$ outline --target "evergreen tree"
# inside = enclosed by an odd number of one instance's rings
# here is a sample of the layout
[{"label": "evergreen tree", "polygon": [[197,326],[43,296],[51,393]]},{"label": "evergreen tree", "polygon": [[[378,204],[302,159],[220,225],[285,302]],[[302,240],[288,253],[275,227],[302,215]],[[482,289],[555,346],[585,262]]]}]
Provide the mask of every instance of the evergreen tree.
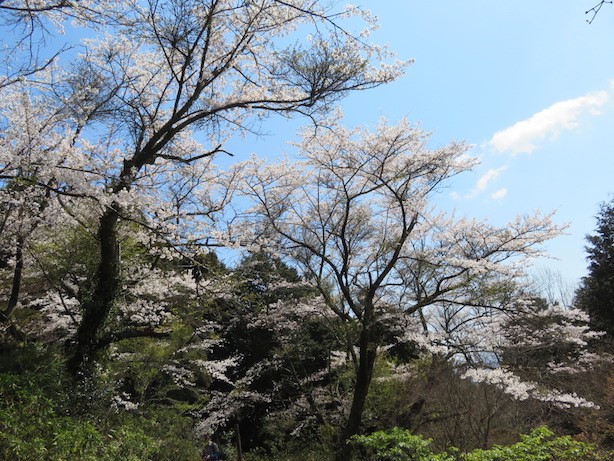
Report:
[{"label": "evergreen tree", "polygon": [[602,203],[597,218],[596,234],[587,236],[589,244],[587,248],[589,264],[588,269],[588,275],[582,279],[581,284],[576,293],[576,305],[587,312],[590,316],[592,328],[604,331],[609,335],[614,334],[614,199],[608,203]]}]

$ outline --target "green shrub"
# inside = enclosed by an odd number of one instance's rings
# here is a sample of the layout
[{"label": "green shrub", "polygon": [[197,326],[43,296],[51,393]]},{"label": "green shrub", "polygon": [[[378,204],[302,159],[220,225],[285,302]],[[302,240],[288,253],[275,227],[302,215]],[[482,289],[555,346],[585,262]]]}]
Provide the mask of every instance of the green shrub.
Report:
[{"label": "green shrub", "polygon": [[461,456],[462,461],[602,461],[611,460],[612,453],[600,453],[594,445],[574,440],[570,436],[556,437],[552,431],[545,427],[535,428],[529,435],[521,435],[521,441],[515,444],[507,446],[495,446],[487,450],[476,450]]},{"label": "green shrub", "polygon": [[47,460],[64,461],[138,461],[150,459],[159,449],[158,444],[144,433],[142,429],[132,426],[121,426],[105,435],[89,421],[57,414],[52,400],[44,395],[42,390],[24,378],[6,374],[0,374],[0,451],[0,459],[16,461],[43,461]]},{"label": "green shrub", "polygon": [[368,435],[352,437],[352,442],[358,446],[366,448],[369,452],[374,454],[374,459],[381,461],[454,461],[451,457],[446,454],[434,454],[429,447],[432,442],[431,439],[425,439],[417,435],[412,435],[409,431],[399,428],[394,428],[387,431],[378,431]]},{"label": "green shrub", "polygon": [[369,458],[380,461],[606,461],[614,459],[614,452],[607,453],[599,450],[593,445],[575,440],[569,436],[556,437],[554,433],[544,426],[533,430],[529,435],[521,435],[520,442],[507,446],[495,446],[486,450],[478,449],[468,453],[459,453],[455,448],[446,453],[434,454],[430,448],[431,440],[410,434],[407,430],[397,428],[387,431],[379,431],[365,436],[355,436],[351,439],[354,444],[367,450]]}]

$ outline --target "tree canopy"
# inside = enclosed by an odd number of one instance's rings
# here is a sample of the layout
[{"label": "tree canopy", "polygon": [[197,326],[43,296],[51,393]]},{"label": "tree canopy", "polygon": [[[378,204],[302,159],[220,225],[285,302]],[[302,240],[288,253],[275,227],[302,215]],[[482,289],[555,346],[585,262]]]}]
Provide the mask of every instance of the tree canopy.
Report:
[{"label": "tree canopy", "polygon": [[[464,142],[434,147],[428,134],[405,119],[395,123],[385,120],[373,127],[346,127],[337,105],[343,96],[395,81],[410,62],[397,61],[386,47],[369,41],[378,21],[360,8],[307,0],[115,0],[111,2],[47,0],[4,0],[0,6],[0,244],[0,457],[11,459],[198,459],[202,433],[217,433],[241,460],[243,448],[252,457],[333,457],[341,461],[370,455],[351,440],[398,425],[431,433],[443,451],[451,444],[468,450],[501,442],[544,422],[545,414],[585,415],[605,425],[589,433],[605,441],[608,427],[596,406],[608,400],[608,388],[581,396],[578,377],[605,366],[608,358],[585,349],[596,336],[582,310],[543,301],[528,281],[527,269],[547,241],[563,231],[550,214],[520,215],[503,227],[437,210],[437,192],[475,165]],[[606,280],[611,271],[612,205],[602,206],[597,236],[590,237],[591,272],[578,292],[578,305],[588,312],[593,327],[612,328]],[[229,147],[234,139],[261,135],[264,119],[295,116],[307,122],[291,156],[270,162]],[[221,169],[215,160],[232,155],[235,161]],[[532,399],[535,408],[522,410],[515,402]],[[547,420],[564,429],[563,416]]]}]

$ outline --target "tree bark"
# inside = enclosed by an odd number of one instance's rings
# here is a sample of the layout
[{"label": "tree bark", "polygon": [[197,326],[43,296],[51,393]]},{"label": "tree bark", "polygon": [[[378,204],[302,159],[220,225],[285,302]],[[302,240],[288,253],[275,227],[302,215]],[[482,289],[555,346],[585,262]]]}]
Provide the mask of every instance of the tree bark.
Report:
[{"label": "tree bark", "polygon": [[[12,282],[11,292],[5,311],[0,313],[0,321],[9,321],[11,315],[17,306],[19,299],[23,277],[24,261],[23,252],[25,245],[26,239],[36,228],[40,222],[35,222],[27,233],[22,228],[18,234],[15,251],[15,265]],[[51,192],[49,188],[40,203],[39,213],[42,214],[48,205]],[[6,223],[6,219],[0,226],[0,233]],[[25,190],[18,187],[17,192],[22,192]]]},{"label": "tree bark", "polygon": [[359,340],[359,363],[356,375],[356,381],[351,406],[350,413],[341,437],[339,450],[336,452],[335,461],[350,461],[352,457],[351,445],[348,443],[351,437],[359,433],[361,423],[366,400],[369,390],[377,352],[377,345],[373,338],[372,329],[372,312],[368,312],[363,319],[363,326]]},{"label": "tree bark", "polygon": [[74,377],[82,376],[95,357],[98,334],[108,316],[116,297],[119,288],[120,270],[120,258],[117,229],[119,218],[118,212],[112,208],[108,208],[100,218],[98,234],[100,257],[98,265],[96,286],[92,296],[84,305],[83,316],[77,331],[75,349],[67,365],[69,370]]},{"label": "tree bark", "polygon": [[11,315],[18,303],[21,286],[24,263],[23,258],[23,249],[25,242],[25,237],[19,236],[16,243],[15,256],[16,260],[13,275],[11,293],[5,310],[0,313],[0,322],[8,324],[7,332],[17,341],[24,341],[27,337],[21,329],[11,321]]},{"label": "tree bark", "polygon": [[5,311],[3,312],[2,319],[7,321],[18,304],[19,296],[21,285],[24,262],[23,259],[23,247],[26,239],[22,236],[19,236],[17,240],[15,255],[16,261],[13,276],[11,292]]},{"label": "tree bark", "polygon": [[242,450],[241,434],[240,427],[240,422],[238,419],[235,423],[236,448],[237,452],[237,461],[243,461]]}]

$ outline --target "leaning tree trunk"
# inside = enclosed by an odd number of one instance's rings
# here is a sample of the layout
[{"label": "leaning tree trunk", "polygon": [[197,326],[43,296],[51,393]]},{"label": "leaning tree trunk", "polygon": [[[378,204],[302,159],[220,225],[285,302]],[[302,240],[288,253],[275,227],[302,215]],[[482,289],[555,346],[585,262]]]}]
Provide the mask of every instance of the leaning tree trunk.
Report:
[{"label": "leaning tree trunk", "polygon": [[100,258],[98,266],[96,285],[91,299],[84,304],[83,316],[77,331],[75,348],[71,357],[68,362],[68,369],[74,377],[80,377],[95,357],[97,337],[115,301],[119,287],[120,271],[120,259],[117,228],[119,217],[118,212],[112,208],[108,208],[100,218],[98,234]]},{"label": "leaning tree trunk", "polygon": [[377,352],[377,345],[373,338],[372,327],[372,312],[367,312],[363,320],[363,326],[359,341],[359,362],[356,376],[356,380],[350,412],[344,429],[341,436],[340,445],[335,457],[335,461],[350,461],[352,457],[352,452],[351,445],[348,443],[351,437],[359,433],[361,423],[366,400],[369,390],[374,366]]},{"label": "leaning tree trunk", "polygon": [[[120,204],[112,203],[104,212],[100,218],[98,234],[100,259],[98,265],[96,285],[91,299],[84,304],[83,316],[77,331],[76,346],[72,356],[68,362],[68,369],[74,377],[79,377],[92,362],[99,347],[97,343],[98,335],[108,316],[118,295],[120,276],[120,257],[118,237],[118,229]],[[176,132],[173,127],[174,119],[165,124],[164,128],[151,138],[145,147],[123,162],[123,167],[118,179],[112,189],[112,193],[119,193],[123,191],[129,191],[136,175],[144,165],[154,163],[157,157],[157,153],[172,139]]]}]

